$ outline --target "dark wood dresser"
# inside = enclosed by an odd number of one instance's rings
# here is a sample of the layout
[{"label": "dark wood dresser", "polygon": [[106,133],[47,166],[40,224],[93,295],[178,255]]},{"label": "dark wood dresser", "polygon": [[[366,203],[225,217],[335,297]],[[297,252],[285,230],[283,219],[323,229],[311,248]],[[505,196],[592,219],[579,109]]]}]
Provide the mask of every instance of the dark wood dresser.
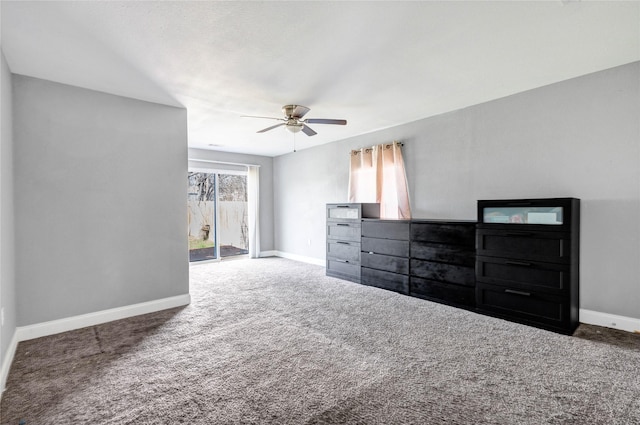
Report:
[{"label": "dark wood dresser", "polygon": [[327,230],[326,237],[327,250],[326,257],[326,275],[340,278],[360,283],[361,279],[360,259],[361,245],[361,218],[379,218],[379,203],[346,203],[344,204],[327,204],[326,209]]},{"label": "dark wood dresser", "polygon": [[362,284],[383,288],[405,294],[409,294],[409,246],[410,222],[405,220],[370,220],[364,219],[362,223],[361,256]]},{"label": "dark wood dresser", "polygon": [[415,220],[411,221],[410,275],[410,295],[465,308],[475,308],[475,221]]},{"label": "dark wood dresser", "polygon": [[550,199],[500,200],[495,201],[487,200],[478,201],[477,250],[476,273],[478,311],[562,333],[572,334],[579,323],[579,249],[580,207],[579,200],[574,198],[556,198]]},{"label": "dark wood dresser", "polygon": [[433,220],[384,220],[362,219],[361,256],[361,283],[409,295],[466,308],[473,308],[475,304],[475,221]]}]

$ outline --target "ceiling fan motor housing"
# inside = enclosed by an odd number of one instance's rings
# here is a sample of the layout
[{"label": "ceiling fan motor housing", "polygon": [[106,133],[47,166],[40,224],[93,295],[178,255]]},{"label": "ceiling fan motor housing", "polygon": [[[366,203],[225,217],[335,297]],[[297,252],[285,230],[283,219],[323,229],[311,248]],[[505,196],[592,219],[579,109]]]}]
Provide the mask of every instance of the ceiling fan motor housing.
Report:
[{"label": "ceiling fan motor housing", "polygon": [[298,105],[286,105],[281,108],[286,118],[290,119],[291,118],[302,118],[310,109],[304,106]]}]

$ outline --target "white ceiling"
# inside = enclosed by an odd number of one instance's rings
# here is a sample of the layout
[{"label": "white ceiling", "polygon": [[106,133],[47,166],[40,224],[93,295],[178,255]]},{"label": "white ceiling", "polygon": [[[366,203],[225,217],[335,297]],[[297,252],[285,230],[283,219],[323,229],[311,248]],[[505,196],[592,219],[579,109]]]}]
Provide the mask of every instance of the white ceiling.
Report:
[{"label": "white ceiling", "polygon": [[581,75],[640,60],[640,2],[587,2],[565,1],[531,2],[341,2],[317,1],[313,2],[127,1],[53,2],[1,1],[2,45],[11,72],[144,100],[188,108],[189,146],[273,156],[292,151],[293,136],[282,127],[259,135],[256,131],[278,122],[239,116],[244,114],[281,117],[280,106],[292,103],[312,108],[305,118],[347,118],[348,126],[310,125],[319,134],[312,137],[296,134],[297,149],[326,143],[435,115]]}]

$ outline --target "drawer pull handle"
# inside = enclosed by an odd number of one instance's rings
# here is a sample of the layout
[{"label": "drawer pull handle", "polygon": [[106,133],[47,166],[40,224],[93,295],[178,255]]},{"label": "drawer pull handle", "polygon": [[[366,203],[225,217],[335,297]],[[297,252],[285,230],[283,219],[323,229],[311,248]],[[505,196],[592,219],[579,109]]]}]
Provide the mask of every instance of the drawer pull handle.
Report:
[{"label": "drawer pull handle", "polygon": [[343,244],[348,245],[351,243],[347,242],[341,241],[336,241],[337,244]]},{"label": "drawer pull handle", "polygon": [[340,208],[350,208],[350,206],[348,205],[338,205],[335,207]]},{"label": "drawer pull handle", "polygon": [[336,261],[343,263],[349,263],[349,262],[348,260],[344,260],[336,259]]},{"label": "drawer pull handle", "polygon": [[529,237],[534,235],[532,233],[522,232],[512,232],[510,233],[505,233],[506,236],[521,237]]},{"label": "drawer pull handle", "polygon": [[528,262],[512,261],[506,261],[506,264],[509,265],[522,266],[526,267],[530,267],[534,264]]},{"label": "drawer pull handle", "polygon": [[347,223],[338,223],[335,225],[340,226],[347,226],[345,227],[351,226]]},{"label": "drawer pull handle", "polygon": [[507,293],[519,295],[526,296],[531,296],[531,293],[522,291],[515,290],[509,289],[505,289],[504,292]]}]

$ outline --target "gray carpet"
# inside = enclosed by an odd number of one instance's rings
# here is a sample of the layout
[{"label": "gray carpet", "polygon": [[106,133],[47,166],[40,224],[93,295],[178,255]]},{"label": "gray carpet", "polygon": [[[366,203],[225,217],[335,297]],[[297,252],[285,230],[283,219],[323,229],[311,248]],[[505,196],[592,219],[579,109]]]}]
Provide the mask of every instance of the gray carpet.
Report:
[{"label": "gray carpet", "polygon": [[640,336],[582,324],[573,338],[325,276],[323,268],[277,258],[254,260],[239,260],[191,267],[192,305],[20,343],[1,403],[1,424],[97,424],[574,424],[640,424]]}]

